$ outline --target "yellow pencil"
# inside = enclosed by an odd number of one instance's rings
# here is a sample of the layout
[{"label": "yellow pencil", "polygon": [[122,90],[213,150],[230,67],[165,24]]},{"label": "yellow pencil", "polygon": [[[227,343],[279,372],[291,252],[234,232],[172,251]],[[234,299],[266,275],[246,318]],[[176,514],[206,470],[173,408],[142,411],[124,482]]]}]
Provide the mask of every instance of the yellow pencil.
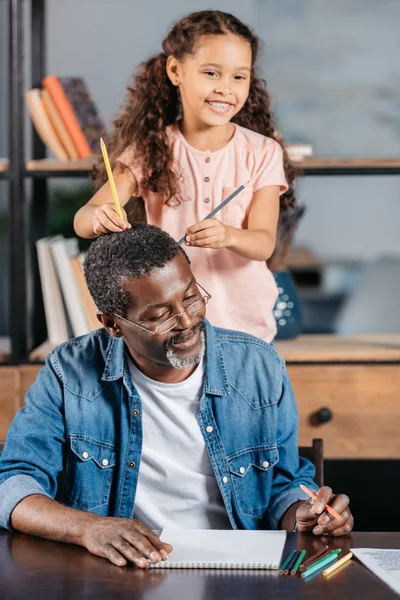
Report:
[{"label": "yellow pencil", "polygon": [[354,553],[350,552],[349,553],[322,572],[323,577],[324,576],[328,576],[335,571],[344,564],[346,563],[352,558],[353,554]]},{"label": "yellow pencil", "polygon": [[117,213],[121,219],[123,218],[118,196],[117,190],[115,184],[110,164],[106,147],[102,138],[100,138],[100,145],[105,165],[108,177],[115,206]]}]

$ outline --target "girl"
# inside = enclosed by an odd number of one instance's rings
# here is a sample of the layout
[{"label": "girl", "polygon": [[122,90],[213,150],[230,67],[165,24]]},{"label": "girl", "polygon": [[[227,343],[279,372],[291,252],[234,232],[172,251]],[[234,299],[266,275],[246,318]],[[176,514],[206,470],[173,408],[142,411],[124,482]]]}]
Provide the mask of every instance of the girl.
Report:
[{"label": "girl", "polygon": [[[163,43],[163,52],[142,64],[127,95],[127,100],[120,117],[115,120],[115,131],[108,145],[110,160],[121,205],[126,205],[132,196],[143,199],[147,221],[162,228],[178,240],[186,233],[186,247],[196,279],[214,296],[207,309],[207,316],[212,325],[249,332],[270,343],[276,332],[273,308],[278,294],[275,281],[265,262],[274,252],[279,212],[294,207],[293,179],[294,171],[283,148],[275,138],[268,93],[255,71],[259,41],[249,28],[232,15],[218,11],[195,12],[176,23]],[[74,227],[78,235],[91,238],[103,233],[116,232],[130,227],[125,211],[121,220],[116,213],[104,166],[100,159],[96,172],[99,190],[75,216]],[[236,188],[250,180],[249,185],[214,218],[203,221],[204,217]],[[130,220],[139,216],[130,214]]]}]

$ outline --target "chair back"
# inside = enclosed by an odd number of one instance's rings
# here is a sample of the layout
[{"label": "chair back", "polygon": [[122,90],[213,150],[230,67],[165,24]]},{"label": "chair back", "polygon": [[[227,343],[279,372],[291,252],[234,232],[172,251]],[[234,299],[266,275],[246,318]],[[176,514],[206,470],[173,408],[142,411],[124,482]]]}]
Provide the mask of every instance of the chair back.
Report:
[{"label": "chair back", "polygon": [[324,469],[323,446],[323,439],[312,439],[312,446],[299,446],[299,454],[300,456],[309,460],[314,464],[316,471],[315,477],[315,481],[320,488],[324,485]]}]

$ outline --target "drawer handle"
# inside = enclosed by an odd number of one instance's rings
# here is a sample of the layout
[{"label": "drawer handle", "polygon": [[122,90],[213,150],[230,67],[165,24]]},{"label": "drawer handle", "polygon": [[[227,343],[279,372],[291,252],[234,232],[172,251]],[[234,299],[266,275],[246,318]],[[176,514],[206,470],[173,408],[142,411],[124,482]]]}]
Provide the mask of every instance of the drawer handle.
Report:
[{"label": "drawer handle", "polygon": [[318,424],[328,423],[329,422],[333,419],[333,414],[332,412],[329,408],[325,407],[321,407],[315,414],[315,419]]}]

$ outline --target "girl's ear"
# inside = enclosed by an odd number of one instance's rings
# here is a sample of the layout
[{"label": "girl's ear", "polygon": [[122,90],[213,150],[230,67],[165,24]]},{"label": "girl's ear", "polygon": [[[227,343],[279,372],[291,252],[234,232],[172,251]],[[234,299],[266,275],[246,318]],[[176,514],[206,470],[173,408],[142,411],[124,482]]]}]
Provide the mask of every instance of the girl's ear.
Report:
[{"label": "girl's ear", "polygon": [[174,56],[170,55],[167,59],[166,66],[167,75],[171,82],[175,86],[179,86],[180,82],[180,74],[181,68],[179,62]]}]

